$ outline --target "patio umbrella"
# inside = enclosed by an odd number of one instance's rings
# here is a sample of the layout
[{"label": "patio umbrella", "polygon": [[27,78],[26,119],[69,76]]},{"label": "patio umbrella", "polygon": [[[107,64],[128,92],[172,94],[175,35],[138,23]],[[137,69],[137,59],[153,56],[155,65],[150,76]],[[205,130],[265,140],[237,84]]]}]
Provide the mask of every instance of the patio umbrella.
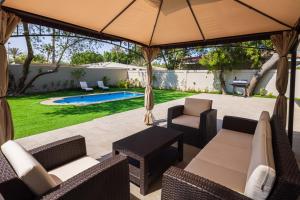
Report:
[{"label": "patio umbrella", "polygon": [[6,99],[8,84],[8,76],[7,57],[7,53],[4,45],[7,41],[17,25],[19,23],[20,19],[13,14],[7,13],[0,9],[0,145],[7,141],[8,140],[13,138],[13,128],[11,116],[10,108]]},{"label": "patio umbrella", "polygon": [[[6,0],[2,3],[3,9],[16,14],[24,21],[52,27],[81,34],[103,39],[118,39],[136,43],[148,48],[161,48],[184,47],[195,45],[205,45],[253,40],[268,39],[272,35],[287,31],[293,30],[300,31],[297,22],[300,16],[300,0],[181,0],[87,0],[83,1],[75,0],[45,0],[41,1],[33,0]],[[148,69],[149,74],[152,71]],[[280,72],[279,76],[283,76]]]},{"label": "patio umbrella", "polygon": [[295,25],[300,16],[300,0],[183,0],[87,0],[83,1],[75,0],[45,0],[41,1],[33,0],[5,0],[3,4],[3,8],[17,14],[25,21],[56,27],[61,29],[65,29],[84,34],[88,34],[96,37],[128,40],[145,46],[168,47],[207,44],[214,44],[219,42],[241,40],[247,40],[250,38],[265,38],[274,33],[286,30],[291,30]]}]

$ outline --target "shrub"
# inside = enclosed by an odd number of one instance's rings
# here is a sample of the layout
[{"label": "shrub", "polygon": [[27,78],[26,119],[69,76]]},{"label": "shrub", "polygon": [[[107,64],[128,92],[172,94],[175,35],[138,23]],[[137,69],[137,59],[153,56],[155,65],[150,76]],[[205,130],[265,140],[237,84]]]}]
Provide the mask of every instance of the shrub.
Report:
[{"label": "shrub", "polygon": [[59,81],[56,83],[56,87],[59,88],[61,84],[61,81]]},{"label": "shrub", "polygon": [[71,88],[75,88],[75,81],[74,80],[70,80],[70,86]]},{"label": "shrub", "polygon": [[78,80],[85,76],[86,73],[84,69],[80,68],[76,69],[75,69],[71,71],[71,76],[77,80]]},{"label": "shrub", "polygon": [[110,80],[107,76],[103,76],[102,80],[104,84],[104,85],[108,85],[108,83]]},{"label": "shrub", "polygon": [[123,88],[127,88],[125,89],[129,88],[129,80],[120,80],[117,85],[119,86],[117,87]]},{"label": "shrub", "polygon": [[63,87],[66,88],[67,88],[69,81],[70,80],[65,80],[63,84]]},{"label": "shrub", "polygon": [[267,97],[270,98],[275,98],[276,96],[271,92],[267,94]]},{"label": "shrub", "polygon": [[259,93],[260,96],[266,96],[268,92],[265,88],[260,88]]},{"label": "shrub", "polygon": [[122,80],[117,83],[117,86],[121,88],[127,88],[125,89],[130,88],[136,88],[141,87],[141,82],[137,79],[132,79],[128,80],[128,79],[126,80]]}]

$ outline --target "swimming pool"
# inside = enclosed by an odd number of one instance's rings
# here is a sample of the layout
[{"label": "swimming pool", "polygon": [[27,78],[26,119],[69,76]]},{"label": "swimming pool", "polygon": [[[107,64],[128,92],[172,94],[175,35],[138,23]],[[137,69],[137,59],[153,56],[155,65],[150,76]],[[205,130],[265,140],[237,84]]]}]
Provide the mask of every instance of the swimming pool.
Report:
[{"label": "swimming pool", "polygon": [[143,97],[144,95],[143,93],[131,92],[123,91],[119,91],[121,92],[113,92],[97,94],[86,95],[67,97],[58,99],[53,101],[53,104],[60,105],[82,105],[95,104],[113,101],[129,99]]}]

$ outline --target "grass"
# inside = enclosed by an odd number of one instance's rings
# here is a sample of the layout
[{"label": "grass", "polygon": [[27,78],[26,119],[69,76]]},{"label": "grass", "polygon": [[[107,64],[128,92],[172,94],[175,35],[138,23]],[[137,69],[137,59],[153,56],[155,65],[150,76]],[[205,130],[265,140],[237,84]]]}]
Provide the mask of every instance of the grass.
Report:
[{"label": "grass", "polygon": [[[85,92],[79,91],[60,91],[58,92],[51,92],[47,93],[23,96],[24,97],[9,97],[8,99],[12,112],[15,131],[15,138],[20,138],[68,126],[88,121],[97,118],[134,109],[143,107],[144,103],[144,99],[142,98],[132,99],[105,103],[85,106],[70,106],[66,105],[62,106],[52,106],[39,104],[40,102],[53,97],[59,97],[86,94]],[[192,92],[185,92],[170,90],[154,90],[155,102],[157,104],[181,98],[195,94]],[[129,91],[144,92],[144,90],[139,88],[137,89],[122,89],[114,88],[110,91],[116,91],[125,90]]]},{"label": "grass", "polygon": [[277,97],[278,96],[268,94],[266,95],[255,94],[254,97],[265,98],[269,98],[276,99]]}]

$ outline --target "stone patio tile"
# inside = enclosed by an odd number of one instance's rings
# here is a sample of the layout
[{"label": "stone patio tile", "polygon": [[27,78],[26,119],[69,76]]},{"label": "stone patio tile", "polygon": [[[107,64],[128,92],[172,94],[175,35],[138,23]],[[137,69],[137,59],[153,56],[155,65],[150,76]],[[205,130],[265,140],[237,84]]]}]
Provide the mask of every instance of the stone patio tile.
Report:
[{"label": "stone patio tile", "polygon": [[[76,135],[81,135],[86,138],[87,150],[87,154],[95,158],[99,158],[112,152],[112,144],[113,142],[147,128],[143,121],[145,110],[142,108],[133,110],[124,112],[96,119],[91,121],[51,131],[28,137],[16,140],[26,148],[29,149],[61,139]],[[261,111],[265,110],[272,113],[275,102],[275,99],[259,98],[254,97],[248,98],[226,95],[202,94],[199,94],[192,96],[196,98],[213,99],[213,108],[218,109],[218,128],[221,128],[224,115],[230,115],[254,119],[258,119]],[[151,193],[145,196],[139,195],[139,188],[131,183],[130,187],[132,196],[131,199],[135,200],[139,199],[144,200],[155,200],[160,199],[161,190],[160,189],[160,181],[158,181],[149,189],[153,191]],[[184,99],[180,99],[156,105],[153,112],[156,120],[164,121],[158,125],[165,126],[166,124],[167,109],[172,106],[182,104],[184,103]],[[300,108],[298,104],[295,104],[295,125],[294,148],[296,158],[300,166],[300,123],[296,123],[300,121]],[[185,144],[184,149],[184,161],[178,164],[178,167],[183,168],[200,150]]]}]

